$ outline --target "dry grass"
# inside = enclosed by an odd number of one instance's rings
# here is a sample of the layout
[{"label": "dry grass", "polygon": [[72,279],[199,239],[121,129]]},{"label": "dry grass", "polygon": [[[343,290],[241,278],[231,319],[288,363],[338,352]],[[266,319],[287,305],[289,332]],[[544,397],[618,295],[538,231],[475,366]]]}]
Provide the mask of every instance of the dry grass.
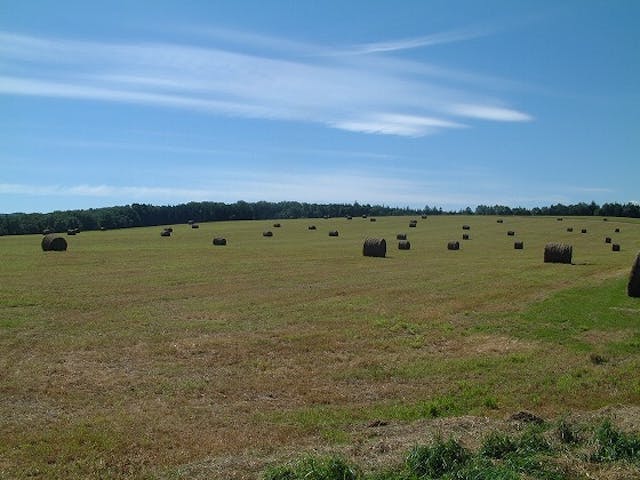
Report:
[{"label": "dry grass", "polygon": [[[263,241],[259,222],[203,223],[197,231],[176,228],[169,242],[158,237],[156,228],[83,233],[73,238],[65,255],[47,255],[39,250],[40,236],[0,237],[4,258],[0,278],[0,403],[0,478],[118,478],[172,476],[191,471],[222,478],[251,478],[260,464],[320,445],[357,449],[370,430],[362,426],[379,419],[392,422],[394,429],[420,430],[443,420],[431,418],[471,415],[475,422],[494,422],[517,410],[532,409],[552,417],[568,409],[591,410],[610,404],[638,404],[639,383],[621,381],[638,365],[639,356],[620,342],[612,326],[599,344],[588,323],[582,332],[556,330],[548,337],[533,330],[534,321],[519,313],[560,290],[585,288],[625,281],[632,258],[640,248],[639,223],[627,223],[619,239],[627,248],[613,256],[600,239],[618,220],[579,219],[594,235],[569,234],[552,219],[514,218],[508,222],[528,244],[527,250],[515,252],[494,217],[464,219],[474,230],[474,241],[452,255],[442,247],[460,228],[461,217],[430,217],[412,234],[412,251],[391,251],[372,268],[372,259],[362,256],[362,241],[368,236],[393,238],[408,218],[381,218],[374,222],[329,218],[327,227],[341,230],[339,239],[308,235],[307,221],[282,221],[288,235]],[[572,241],[576,266],[543,265],[541,256],[546,242]],[[581,345],[587,343],[598,349],[613,349],[605,366],[591,365]],[[634,305],[622,288],[610,321],[627,318]],[[210,248],[213,231],[224,231],[230,245],[220,250]],[[384,442],[403,446],[409,439],[384,431]],[[640,329],[625,321],[620,328],[636,339]],[[41,277],[53,274],[56,278],[43,289]]]}]

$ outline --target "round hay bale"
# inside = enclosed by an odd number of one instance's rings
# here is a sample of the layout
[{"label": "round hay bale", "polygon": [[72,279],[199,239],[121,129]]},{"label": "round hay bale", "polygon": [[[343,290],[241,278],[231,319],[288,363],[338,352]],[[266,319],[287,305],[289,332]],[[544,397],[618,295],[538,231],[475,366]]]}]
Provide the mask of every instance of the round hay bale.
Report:
[{"label": "round hay bale", "polygon": [[514,242],[514,249],[518,249],[522,250],[524,247],[524,245],[522,241],[516,241],[518,242]]},{"label": "round hay bale", "polygon": [[603,218],[603,221],[607,222],[608,220],[608,218]]},{"label": "round hay bale", "polygon": [[425,220],[423,219],[427,219],[427,215],[423,215],[422,214],[421,219]]},{"label": "round hay bale", "polygon": [[503,219],[497,219],[497,223],[502,224],[503,223]]},{"label": "round hay bale", "polygon": [[567,232],[573,232],[573,228],[572,227],[568,227],[567,230]]},{"label": "round hay bale", "polygon": [[164,230],[169,232],[170,233],[174,232],[173,231],[173,228],[171,227],[167,227],[165,228],[164,229]]},{"label": "round hay bale", "polygon": [[314,225],[309,225],[308,228],[308,230],[316,230],[316,226]]},{"label": "round hay bale", "polygon": [[470,238],[469,234],[463,234],[462,239],[465,240],[469,240]]},{"label": "round hay bale", "polygon": [[587,232],[587,229],[583,229],[585,228],[581,229],[581,233],[584,234],[588,233]]},{"label": "round hay bale", "polygon": [[366,213],[365,215],[364,213],[362,216],[363,219],[366,219],[367,217]]},{"label": "round hay bale", "polygon": [[614,231],[614,233],[620,233],[620,228],[616,228]]},{"label": "round hay bale", "polygon": [[463,225],[462,228],[464,230],[470,230],[470,226],[468,225]]},{"label": "round hay bale", "polygon": [[53,233],[53,231],[49,228],[45,228],[44,230],[43,228],[42,235],[47,235]]},{"label": "round hay bale", "polygon": [[415,219],[411,219],[413,220],[410,220],[410,224],[416,224],[419,222]]},{"label": "round hay bale", "polygon": [[386,242],[384,238],[366,238],[363,245],[363,255],[371,257],[386,257]]},{"label": "round hay bale", "polygon": [[396,239],[399,240],[406,240],[407,238],[407,234],[405,233],[399,233],[396,235]]},{"label": "round hay bale", "polygon": [[46,235],[42,238],[41,245],[43,251],[67,251],[67,243],[64,237],[58,235],[54,233],[51,233]]},{"label": "round hay bale", "polygon": [[616,252],[620,252],[621,251],[621,247],[620,244],[612,244],[612,251]]},{"label": "round hay bale", "polygon": [[279,223],[274,223],[273,226],[275,228],[280,228],[281,226],[281,224]]},{"label": "round hay bale", "polygon": [[376,222],[377,221],[376,218],[370,218],[370,222]]},{"label": "round hay bale", "polygon": [[221,237],[216,237],[214,238],[213,239],[213,245],[220,246],[224,246],[227,244],[227,240],[225,238]]},{"label": "round hay bale", "polygon": [[557,218],[557,221],[563,221],[563,218]]},{"label": "round hay bale", "polygon": [[199,225],[195,223],[193,223],[192,225],[191,223],[191,228],[194,229],[198,229],[199,227]]},{"label": "round hay bale", "polygon": [[334,231],[329,231],[328,235],[332,237],[337,237],[339,236],[339,232],[336,230],[332,230]]},{"label": "round hay bale", "polygon": [[640,298],[640,252],[639,252],[632,266],[627,287],[627,292],[629,297]]},{"label": "round hay bale", "polygon": [[605,237],[605,243],[609,244],[613,242],[612,241],[611,237]]},{"label": "round hay bale", "polygon": [[411,246],[410,242],[407,240],[400,240],[398,243],[398,249],[401,250],[410,250]]},{"label": "round hay bale", "polygon": [[447,245],[448,250],[458,250],[460,249],[460,245],[458,241],[449,241]]},{"label": "round hay bale", "polygon": [[67,235],[72,235],[70,236],[76,235],[76,230],[74,229],[68,229],[67,231]]},{"label": "round hay bale", "polygon": [[544,263],[557,263],[570,264],[572,259],[572,246],[567,244],[557,243],[549,243],[545,246],[544,253]]},{"label": "round hay bale", "polygon": [[168,230],[163,230],[160,235],[162,236],[160,237],[170,237],[172,232]]},{"label": "round hay bale", "polygon": [[353,217],[351,215],[347,215],[346,218],[348,220],[352,220]]},{"label": "round hay bale", "polygon": [[191,224],[195,223],[195,221],[191,219],[189,219],[187,223],[190,225],[193,225]]},{"label": "round hay bale", "polygon": [[509,236],[515,236],[515,232],[513,231],[508,231],[507,234]]},{"label": "round hay bale", "polygon": [[262,235],[264,236],[262,237],[271,237],[273,236],[273,232],[269,231],[264,231]]}]

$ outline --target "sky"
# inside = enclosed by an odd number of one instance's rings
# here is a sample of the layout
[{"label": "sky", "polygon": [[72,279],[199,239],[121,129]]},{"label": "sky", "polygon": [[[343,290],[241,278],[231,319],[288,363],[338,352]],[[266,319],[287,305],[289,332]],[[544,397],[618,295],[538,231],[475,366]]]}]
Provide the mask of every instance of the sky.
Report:
[{"label": "sky", "polygon": [[367,203],[401,207],[459,209],[480,204],[531,207],[562,203],[640,202],[640,2],[632,0],[526,1],[339,0],[77,1],[0,0],[0,213],[41,212],[143,203],[171,205],[192,201],[294,201],[324,203]]}]

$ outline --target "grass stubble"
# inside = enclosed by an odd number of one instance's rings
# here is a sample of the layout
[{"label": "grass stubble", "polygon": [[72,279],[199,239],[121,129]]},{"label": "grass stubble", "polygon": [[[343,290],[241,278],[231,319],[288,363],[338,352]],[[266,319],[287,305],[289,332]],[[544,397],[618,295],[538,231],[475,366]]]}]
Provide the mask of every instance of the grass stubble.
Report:
[{"label": "grass stubble", "polygon": [[[284,220],[272,239],[261,237],[268,222],[201,223],[199,230],[176,224],[171,238],[159,238],[156,228],[85,232],[70,239],[68,252],[40,252],[40,236],[1,237],[0,300],[0,475],[9,478],[253,478],[267,463],[305,451],[326,447],[357,451],[381,441],[368,425],[377,421],[387,425],[381,433],[394,453],[409,445],[416,431],[475,422],[496,421],[522,409],[550,418],[569,412],[590,412],[612,405],[640,405],[638,301],[625,296],[626,276],[640,246],[640,223],[626,219],[568,218],[560,225],[552,218],[509,218],[497,225],[494,217],[429,217],[410,230],[411,251],[390,250],[386,259],[362,257],[362,241],[371,235],[391,239],[407,224],[408,217],[380,217],[375,224],[365,220],[327,219],[316,232],[307,230],[308,220]],[[541,259],[545,243],[554,240],[574,246],[574,265],[544,265]],[[460,234],[462,223],[472,226],[475,237],[458,251],[447,251],[446,243]],[[623,245],[622,252],[612,253],[601,240],[616,227],[622,227],[615,240]],[[515,251],[505,230],[515,230],[527,248]],[[225,249],[211,247],[211,238],[222,234],[229,240]],[[589,230],[587,235],[565,231],[568,224]],[[318,233],[333,229],[341,231],[338,239]]]}]

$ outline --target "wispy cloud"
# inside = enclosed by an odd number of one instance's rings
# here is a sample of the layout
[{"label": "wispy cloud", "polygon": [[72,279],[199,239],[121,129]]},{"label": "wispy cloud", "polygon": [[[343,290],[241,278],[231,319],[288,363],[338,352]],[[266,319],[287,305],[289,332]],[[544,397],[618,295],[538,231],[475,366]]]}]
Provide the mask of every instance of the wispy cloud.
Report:
[{"label": "wispy cloud", "polygon": [[[314,56],[289,58],[293,42],[272,40],[270,52],[237,51],[218,45],[208,48],[161,43],[141,43],[133,44],[73,41],[0,32],[0,94],[50,97],[146,105],[154,107],[182,109],[236,117],[298,121],[318,124],[353,132],[417,137],[467,126],[456,119],[514,122],[531,121],[531,115],[507,106],[505,100],[486,101],[487,95],[471,82],[464,87],[453,88],[441,81],[442,73],[419,63],[379,56],[375,61]],[[470,31],[459,31],[360,47],[360,53],[381,53],[470,39],[483,33]],[[224,32],[225,38],[239,44],[255,42],[254,35]],[[287,51],[278,53],[278,47]]]}]

